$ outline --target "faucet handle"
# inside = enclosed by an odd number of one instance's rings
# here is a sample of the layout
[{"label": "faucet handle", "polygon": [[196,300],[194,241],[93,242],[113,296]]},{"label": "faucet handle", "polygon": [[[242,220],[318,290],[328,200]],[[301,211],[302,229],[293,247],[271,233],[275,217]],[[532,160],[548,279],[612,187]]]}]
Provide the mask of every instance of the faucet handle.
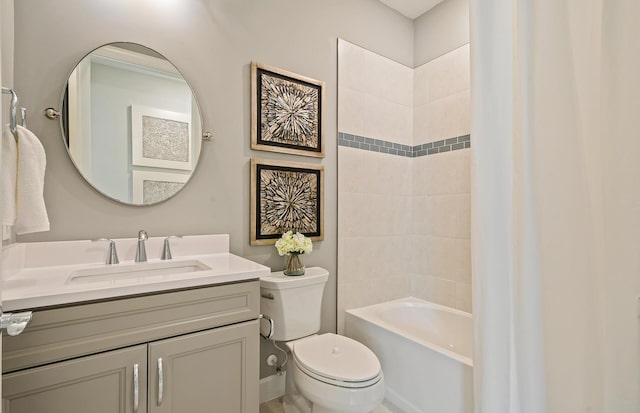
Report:
[{"label": "faucet handle", "polygon": [[93,239],[92,242],[104,241],[108,241],[109,243],[107,254],[106,264],[118,264],[119,262],[115,243],[112,239],[106,238],[96,238],[98,239]]},{"label": "faucet handle", "polygon": [[144,230],[140,230],[138,233],[138,240],[146,240],[148,239],[148,235],[146,231]]},{"label": "faucet handle", "polygon": [[162,250],[161,260],[171,260],[172,256],[170,248],[170,244],[169,240],[172,238],[182,238],[182,236],[180,235],[171,235],[167,237],[166,237],[164,241],[163,252]]}]

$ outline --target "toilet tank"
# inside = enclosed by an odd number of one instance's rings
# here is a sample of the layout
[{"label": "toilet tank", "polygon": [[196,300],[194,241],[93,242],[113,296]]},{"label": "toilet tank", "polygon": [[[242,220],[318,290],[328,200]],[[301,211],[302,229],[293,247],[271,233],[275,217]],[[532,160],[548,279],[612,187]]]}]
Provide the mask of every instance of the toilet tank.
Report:
[{"label": "toilet tank", "polygon": [[260,278],[261,300],[261,313],[274,321],[274,331],[273,340],[282,341],[287,341],[307,336],[316,333],[320,330],[321,316],[321,306],[324,287],[328,279],[328,271],[319,267],[306,268],[305,274],[301,276],[286,276],[281,272],[276,272]]}]

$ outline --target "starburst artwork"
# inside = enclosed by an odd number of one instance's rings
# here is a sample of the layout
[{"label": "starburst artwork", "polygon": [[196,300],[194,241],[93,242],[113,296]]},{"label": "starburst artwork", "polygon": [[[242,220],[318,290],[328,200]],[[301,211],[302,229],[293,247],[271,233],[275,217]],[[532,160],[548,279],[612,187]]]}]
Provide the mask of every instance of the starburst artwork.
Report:
[{"label": "starburst artwork", "polygon": [[251,241],[252,245],[273,244],[284,233],[290,230],[304,234],[314,240],[320,240],[324,237],[322,231],[323,209],[322,205],[323,173],[323,167],[285,162],[263,161],[252,159]]},{"label": "starburst artwork", "polygon": [[278,142],[284,144],[303,146],[314,148],[318,148],[318,89],[307,86],[303,84],[296,83],[262,72],[260,81],[262,98],[260,111],[261,115],[260,119],[262,135],[261,139],[265,142]]},{"label": "starburst artwork", "polygon": [[252,148],[255,149],[320,157],[324,156],[322,137],[322,111],[324,87],[324,82],[312,79],[279,69],[259,64],[254,62],[252,68]]}]

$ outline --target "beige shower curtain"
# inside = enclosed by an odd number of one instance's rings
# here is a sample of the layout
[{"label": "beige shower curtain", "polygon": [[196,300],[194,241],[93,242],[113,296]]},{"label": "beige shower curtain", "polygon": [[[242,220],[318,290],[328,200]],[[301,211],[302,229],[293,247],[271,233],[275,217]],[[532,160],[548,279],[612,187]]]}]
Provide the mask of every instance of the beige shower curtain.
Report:
[{"label": "beige shower curtain", "polygon": [[630,0],[471,0],[472,96],[472,181],[473,305],[475,325],[474,378],[476,413],[557,413],[590,412],[630,413],[640,411],[638,300],[640,289],[640,138],[636,119],[640,119],[640,36],[635,29],[640,19],[640,1]]}]

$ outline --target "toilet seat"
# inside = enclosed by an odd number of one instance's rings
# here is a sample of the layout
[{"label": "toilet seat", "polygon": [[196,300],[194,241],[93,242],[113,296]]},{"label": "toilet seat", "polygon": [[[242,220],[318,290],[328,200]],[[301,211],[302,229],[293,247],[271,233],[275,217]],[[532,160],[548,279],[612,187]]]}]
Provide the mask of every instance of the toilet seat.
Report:
[{"label": "toilet seat", "polygon": [[382,377],[380,364],[374,353],[364,345],[350,338],[330,333],[306,338],[295,343],[292,351],[295,364],[305,374],[319,381],[336,386],[355,389],[371,386],[380,381]]}]

